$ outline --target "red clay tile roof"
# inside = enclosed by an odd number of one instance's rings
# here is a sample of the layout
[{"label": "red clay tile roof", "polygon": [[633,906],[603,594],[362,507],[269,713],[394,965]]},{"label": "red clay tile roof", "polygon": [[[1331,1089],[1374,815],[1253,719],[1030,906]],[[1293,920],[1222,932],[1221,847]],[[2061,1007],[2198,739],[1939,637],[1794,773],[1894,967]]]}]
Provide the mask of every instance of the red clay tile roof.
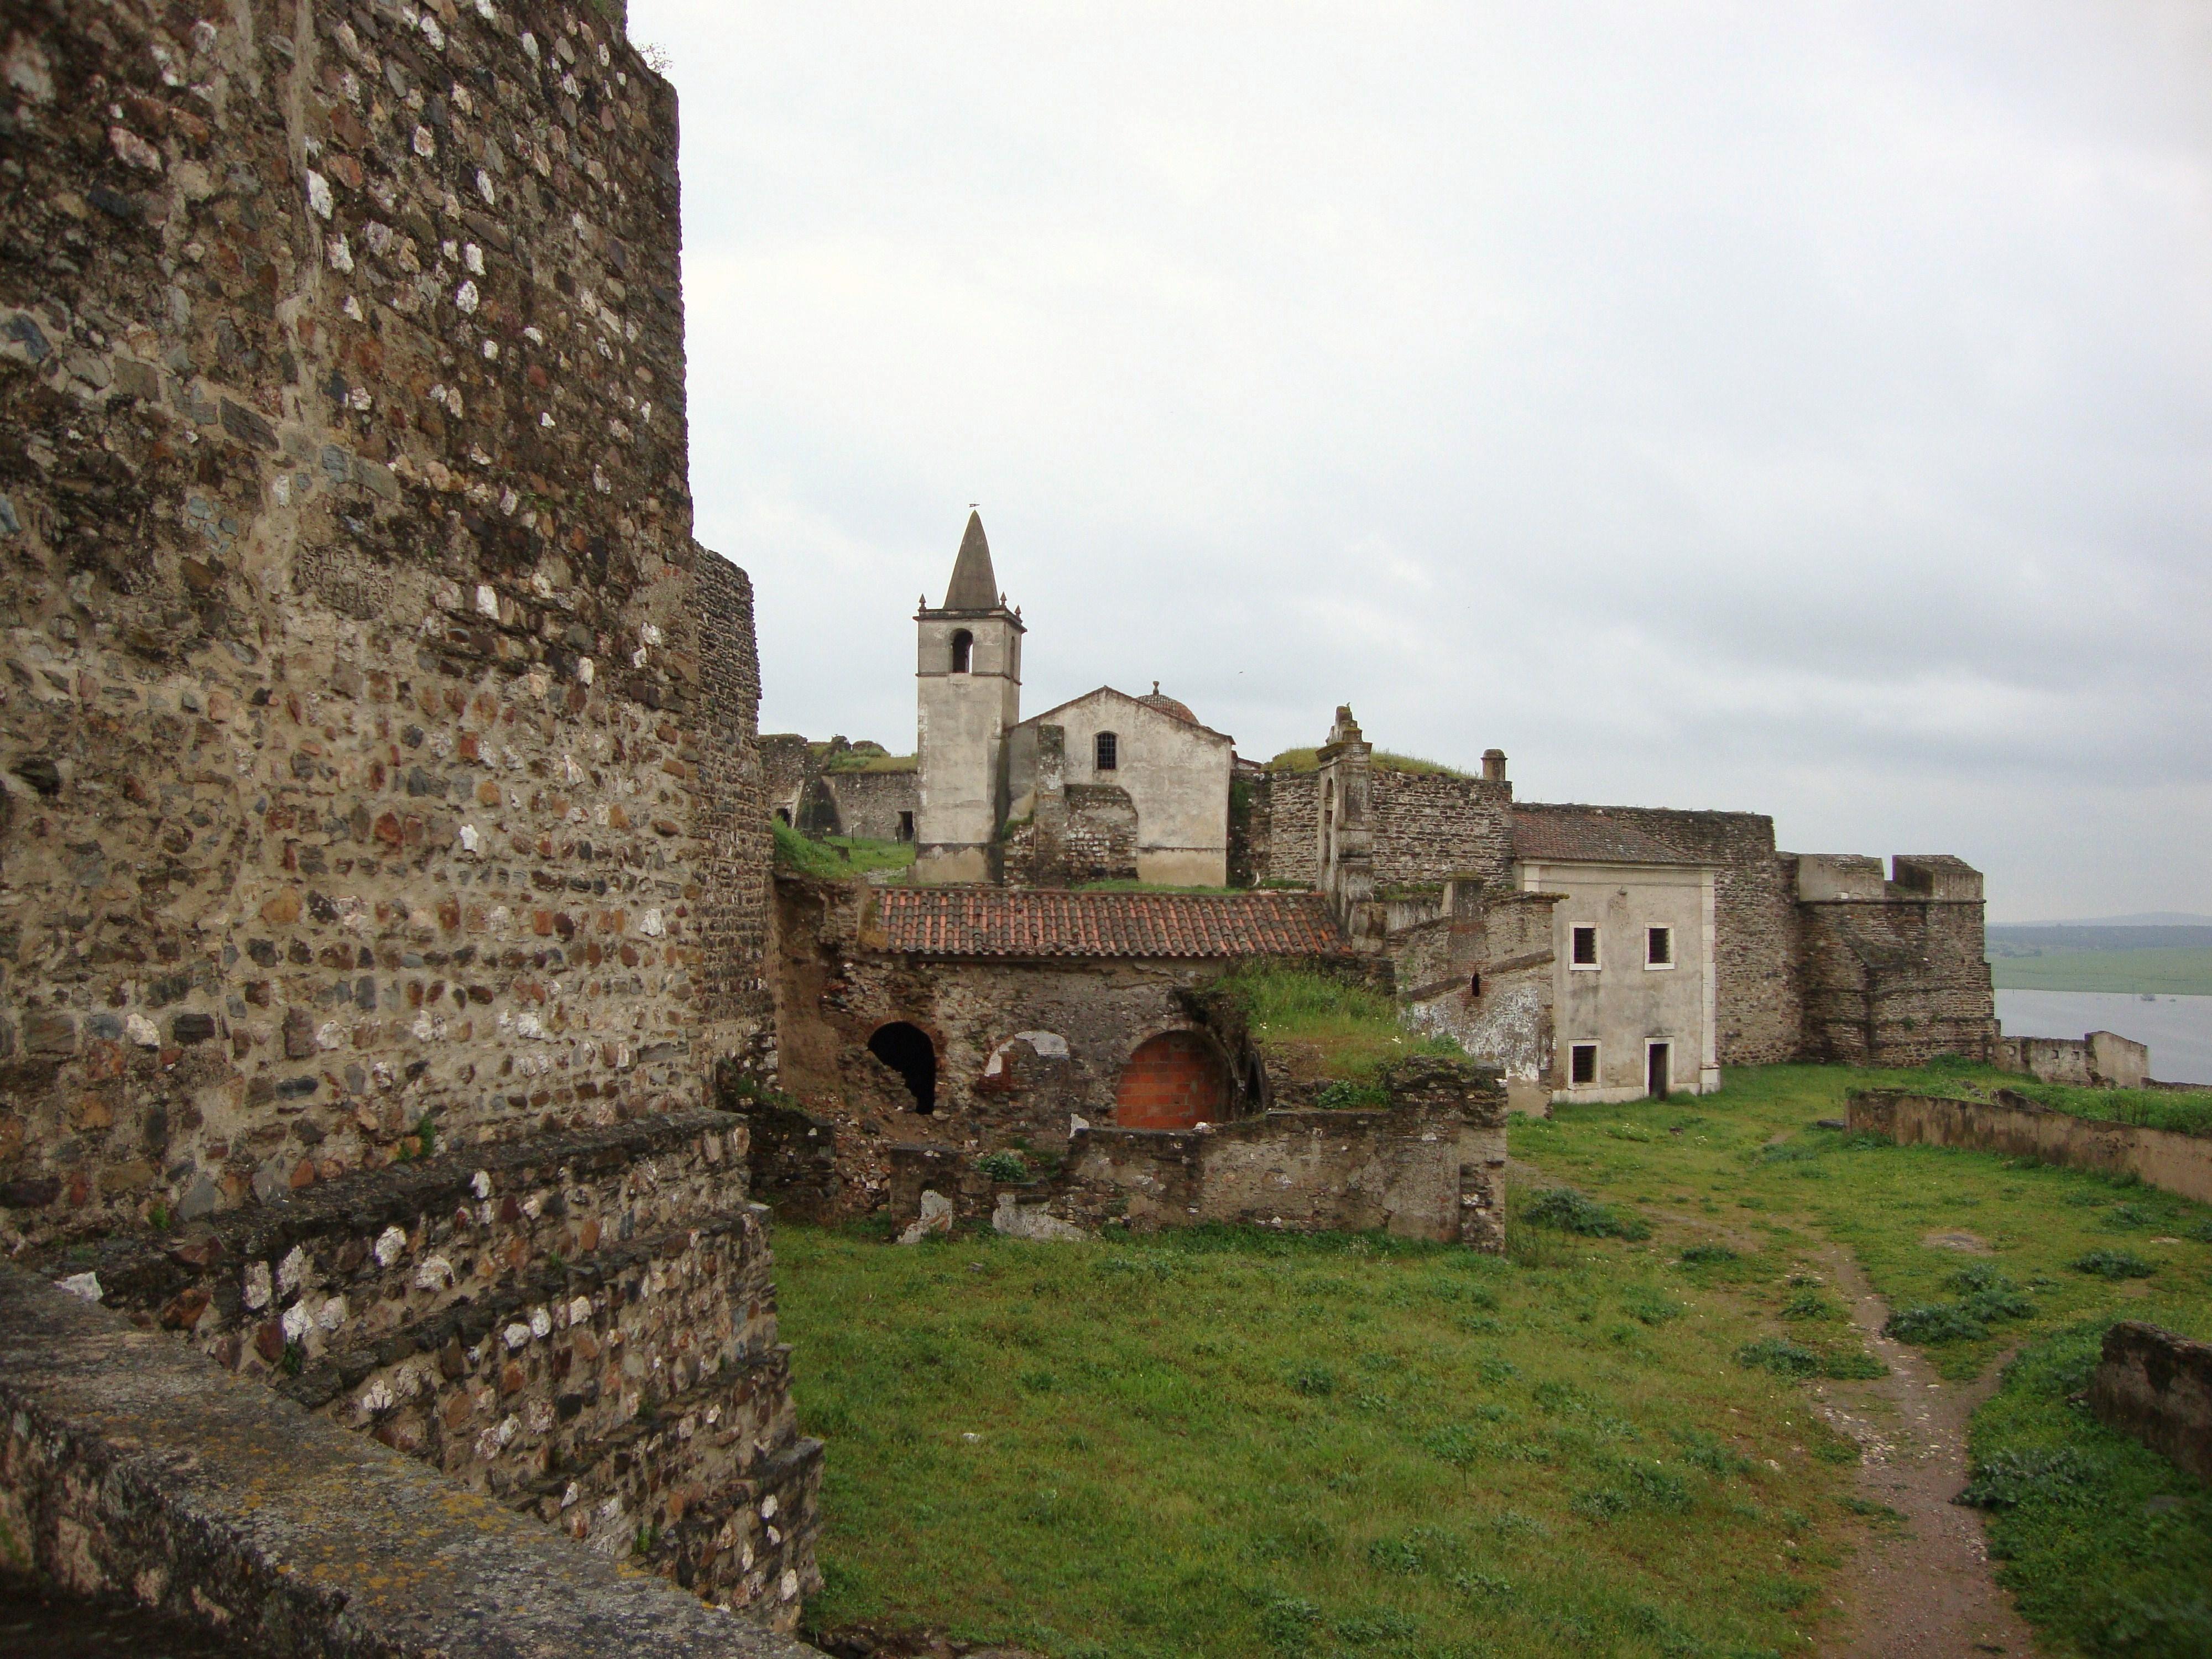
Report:
[{"label": "red clay tile roof", "polygon": [[878,892],[878,921],[890,950],[933,957],[1211,958],[1255,956],[1304,957],[1340,955],[1349,948],[1318,895],[1287,892],[1212,895],[965,888],[884,888]]},{"label": "red clay tile roof", "polygon": [[1679,865],[1700,862],[1604,807],[1516,804],[1512,809],[1513,849],[1516,859],[1522,863],[1582,862]]}]

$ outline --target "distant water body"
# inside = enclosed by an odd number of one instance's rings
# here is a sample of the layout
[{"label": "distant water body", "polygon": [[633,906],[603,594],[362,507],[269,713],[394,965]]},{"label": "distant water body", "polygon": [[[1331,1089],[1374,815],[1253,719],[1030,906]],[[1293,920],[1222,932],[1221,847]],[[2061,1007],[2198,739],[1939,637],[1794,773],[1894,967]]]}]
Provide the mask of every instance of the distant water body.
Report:
[{"label": "distant water body", "polygon": [[1996,1012],[2006,1035],[2079,1038],[2088,1031],[2102,1030],[2149,1045],[2151,1076],[2166,1081],[2212,1084],[2212,996],[2158,996],[2154,1002],[2128,994],[2000,989],[1996,992]]}]

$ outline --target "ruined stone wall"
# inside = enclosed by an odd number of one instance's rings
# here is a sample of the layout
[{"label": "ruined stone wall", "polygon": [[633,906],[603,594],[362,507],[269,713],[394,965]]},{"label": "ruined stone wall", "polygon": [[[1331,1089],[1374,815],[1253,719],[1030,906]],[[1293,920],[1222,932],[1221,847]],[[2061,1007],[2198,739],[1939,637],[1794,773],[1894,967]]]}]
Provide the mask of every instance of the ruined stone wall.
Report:
[{"label": "ruined stone wall", "polygon": [[[0,616],[9,668],[0,723],[7,815],[0,951],[8,970],[0,1161],[13,1207],[68,1223],[233,1205],[380,1163],[425,1115],[450,1135],[495,1135],[698,1103],[704,1045],[760,1017],[763,999],[704,964],[708,948],[757,951],[765,874],[750,732],[757,684],[744,580],[689,539],[672,94],[594,15],[545,3],[451,15],[384,6],[241,7],[204,23],[155,5],[85,7],[20,7],[10,34],[6,209],[0,227]],[[701,877],[712,870],[721,896],[702,916]]]},{"label": "ruined stone wall", "polygon": [[[324,1407],[574,1529],[612,1539],[612,1516],[665,1517],[664,1569],[788,1625],[810,1577],[811,1462],[774,1477],[796,1522],[768,1542],[759,1462],[793,1448],[764,1243],[723,1130],[689,1127],[717,1061],[763,1072],[774,1063],[763,955],[768,850],[750,585],[689,533],[673,94],[598,10],[538,0],[494,6],[249,0],[217,9],[25,0],[8,8],[0,120],[0,1241],[35,1250],[148,1224],[205,1258],[146,1314],[292,1389],[337,1377]],[[623,1139],[665,1130],[696,1155]],[[276,1287],[248,1308],[254,1261]]]},{"label": "ruined stone wall", "polygon": [[[1510,782],[1376,769],[1370,770],[1368,822],[1373,836],[1374,878],[1378,889],[1437,882],[1468,873],[1498,884],[1505,880],[1511,861]],[[1252,781],[1249,864],[1255,882],[1310,883],[1318,880],[1319,779],[1316,773],[1268,772]]]},{"label": "ruined stone wall", "polygon": [[[882,1203],[893,1144],[908,1142],[980,1151],[1019,1145],[1044,1158],[1065,1147],[1073,1119],[1109,1121],[1123,1067],[1141,1042],[1164,1031],[1203,1029],[1205,1015],[1187,993],[1222,975],[1222,961],[948,961],[913,958],[884,951],[869,942],[866,886],[821,882],[786,873],[776,877],[777,932],[773,971],[779,1017],[781,1086],[807,1111],[836,1125],[837,1203],[848,1212],[863,1212]],[[900,1076],[868,1050],[871,1035],[894,1021],[913,1024],[928,1037],[936,1058],[933,1109],[924,1114]]]},{"label": "ruined stone wall", "polygon": [[781,732],[759,739],[763,793],[770,816],[812,834],[837,834],[883,841],[912,840],[912,816],[916,810],[916,774],[911,766],[884,771],[845,770],[824,767],[826,757],[852,750],[843,738],[833,738],[826,750],[819,750],[801,735]]},{"label": "ruined stone wall", "polygon": [[909,1145],[895,1148],[889,1198],[893,1214],[903,1220],[923,1214],[925,1190],[948,1202],[944,1219],[1030,1237],[1066,1237],[1123,1227],[1137,1232],[1218,1223],[1303,1231],[1376,1230],[1494,1251],[1504,1249],[1504,1091],[1495,1068],[1425,1058],[1398,1064],[1383,1083],[1391,1104],[1380,1109],[1280,1109],[1194,1130],[1153,1131],[1089,1126],[1072,1139],[1064,1166],[1044,1180],[1019,1184],[991,1178],[969,1157],[945,1148]]},{"label": "ruined stone wall", "polygon": [[1990,1060],[1996,1053],[1996,1029],[1981,902],[1896,899],[1802,902],[1796,906],[1803,1010],[1803,1057],[1860,1066],[1910,1066],[1946,1054]]},{"label": "ruined stone wall", "polygon": [[1139,820],[1126,791],[1112,786],[1069,785],[1066,792],[1067,818],[1065,836],[1066,860],[1072,883],[1098,880],[1134,879],[1139,874]]},{"label": "ruined stone wall", "polygon": [[1899,1144],[1961,1147],[2133,1178],[2199,1203],[2212,1203],[2212,1138],[2078,1116],[2046,1108],[2008,1090],[1999,1089],[1993,1101],[1942,1098],[1890,1091],[1853,1091],[1846,1099],[1849,1126],[1894,1139]]},{"label": "ruined stone wall", "polygon": [[[700,736],[684,745],[678,758],[696,777],[695,863],[680,896],[696,919],[682,958],[696,972],[697,1024],[691,1038],[695,1058],[709,1066],[717,1056],[736,1055],[763,1072],[773,1074],[773,1005],[765,975],[772,848],[757,732],[760,683],[751,587],[746,574],[720,556],[702,550],[696,554],[691,614],[698,632],[697,688],[691,707]],[[686,988],[672,975],[665,988],[680,996]]]},{"label": "ruined stone wall", "polygon": [[1555,973],[1552,914],[1557,895],[1467,890],[1454,884],[1450,914],[1389,939],[1404,1020],[1415,1030],[1455,1041],[1470,1056],[1499,1066],[1510,1088],[1524,1093],[1539,1085],[1548,1086],[1553,1066]]},{"label": "ruined stone wall", "polygon": [[2212,1345],[2194,1341],[2142,1321],[2117,1322],[2104,1333],[2100,1361],[2087,1389],[2089,1407],[2100,1421],[2156,1451],[2200,1480],[2212,1484]]},{"label": "ruined stone wall", "polygon": [[745,1124],[722,1113],[692,1111],[654,1115],[629,1125],[510,1142],[324,1183],[290,1203],[224,1212],[215,1223],[164,1237],[118,1234],[91,1252],[52,1246],[37,1256],[48,1273],[92,1272],[106,1304],[177,1333],[213,1358],[346,1428],[362,1430],[620,1561],[634,1556],[717,1601],[795,1616],[797,1589],[811,1587],[820,1445],[796,1433],[762,1212],[744,1201]]},{"label": "ruined stone wall", "polygon": [[1315,773],[1267,772],[1251,781],[1250,862],[1255,885],[1314,885],[1318,882],[1319,779]]},{"label": "ruined stone wall", "polygon": [[[73,1594],[143,1604],[208,1633],[179,1642],[169,1625],[131,1632],[145,1651],[309,1659],[408,1654],[560,1654],[566,1659],[820,1659],[814,1650],[589,1553],[433,1469],[222,1372],[183,1344],[163,1340],[9,1265],[0,1265],[0,1525],[15,1570],[33,1566]],[[9,1617],[11,1655],[127,1649],[114,1634],[92,1635],[57,1601],[50,1625]]]},{"label": "ruined stone wall", "polygon": [[912,841],[913,815],[916,810],[916,774],[911,769],[886,771],[828,771],[822,779],[835,804],[843,834],[860,838],[884,841]]},{"label": "ruined stone wall", "polygon": [[2075,1039],[2000,1034],[1992,1046],[1990,1060],[1998,1068],[2032,1076],[2041,1081],[2083,1086],[2142,1087],[2148,1079],[2150,1064],[2148,1046],[2102,1030]]},{"label": "ruined stone wall", "polygon": [[1511,786],[1504,781],[1376,769],[1371,775],[1369,819],[1373,835],[1374,876],[1378,890],[1471,875],[1492,884],[1507,885],[1512,859],[1510,820]]},{"label": "ruined stone wall", "polygon": [[771,815],[795,826],[805,787],[817,772],[808,739],[796,733],[764,734],[760,739],[764,794]]}]

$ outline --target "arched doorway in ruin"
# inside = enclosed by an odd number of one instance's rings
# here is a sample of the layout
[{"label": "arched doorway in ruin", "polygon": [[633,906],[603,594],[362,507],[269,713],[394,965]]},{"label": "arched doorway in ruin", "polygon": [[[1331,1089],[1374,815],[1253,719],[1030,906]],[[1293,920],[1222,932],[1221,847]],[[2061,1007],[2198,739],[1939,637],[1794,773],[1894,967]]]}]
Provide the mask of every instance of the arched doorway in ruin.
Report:
[{"label": "arched doorway in ruin", "polygon": [[927,1115],[934,1112],[937,1066],[936,1049],[928,1035],[909,1022],[894,1021],[877,1028],[866,1042],[870,1053],[900,1076],[914,1102],[913,1110]]},{"label": "arched doorway in ruin", "polygon": [[1117,1127],[1164,1130],[1188,1128],[1200,1122],[1218,1122],[1228,1114],[1232,1092],[1230,1070],[1218,1047],[1202,1033],[1179,1030],[1156,1036],[1138,1047],[1126,1064],[1117,1086],[1114,1120]]}]

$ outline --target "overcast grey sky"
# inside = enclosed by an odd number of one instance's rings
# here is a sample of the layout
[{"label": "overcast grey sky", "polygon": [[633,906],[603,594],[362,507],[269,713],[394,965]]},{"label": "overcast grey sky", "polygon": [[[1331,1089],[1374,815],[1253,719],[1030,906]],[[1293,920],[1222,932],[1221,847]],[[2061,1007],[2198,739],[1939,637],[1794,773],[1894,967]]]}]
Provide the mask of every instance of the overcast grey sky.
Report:
[{"label": "overcast grey sky", "polygon": [[732,5],[726,0],[631,0],[631,33],[668,52],[682,102],[692,466],[699,537],[749,569],[759,592],[765,727],[912,744],[914,602],[941,598],[969,501],[981,501],[1000,580],[1029,623],[1025,713],[1108,683],[1143,692],[1155,678],[1255,757],[1317,741],[1344,701],[1376,744],[1468,766],[1502,746],[1522,798],[1764,810],[1791,850],[1956,852],[1987,872],[1995,921],[2212,906],[2212,8],[2198,3],[1592,4]]}]

